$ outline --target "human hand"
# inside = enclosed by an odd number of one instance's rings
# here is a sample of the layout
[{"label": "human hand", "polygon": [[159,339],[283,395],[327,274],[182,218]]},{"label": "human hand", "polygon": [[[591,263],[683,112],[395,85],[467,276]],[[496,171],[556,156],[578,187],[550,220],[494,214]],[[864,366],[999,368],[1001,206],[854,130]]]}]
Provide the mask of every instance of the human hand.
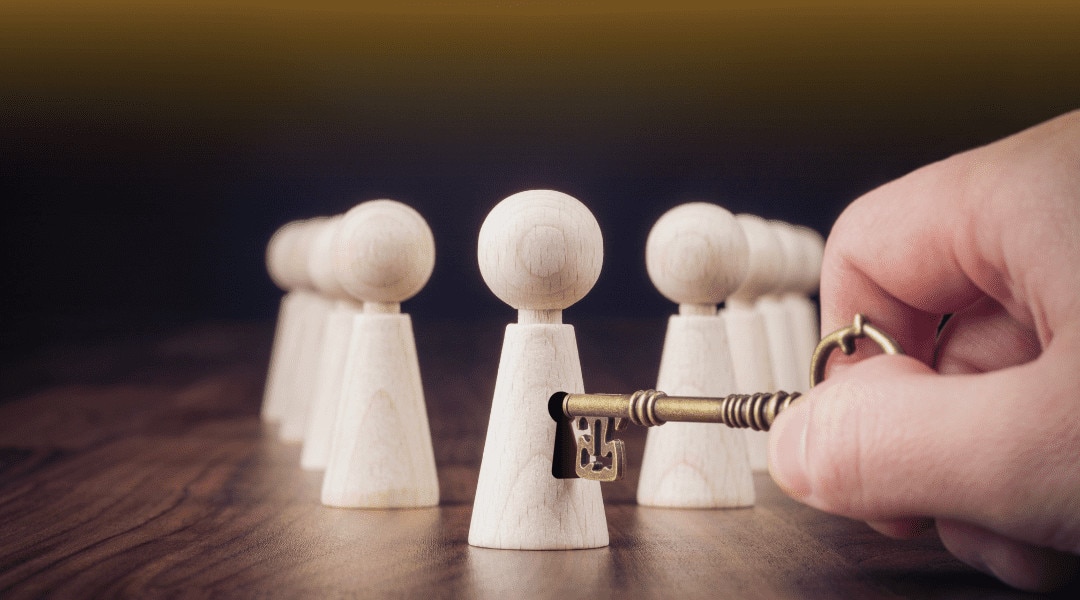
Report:
[{"label": "human hand", "polygon": [[[839,218],[827,242],[821,280],[822,328],[827,332],[850,323],[856,311],[895,338],[910,356],[877,356],[856,363],[835,357],[828,377],[776,420],[770,438],[770,472],[786,493],[820,510],[868,521],[875,529],[894,537],[911,537],[934,521],[944,546],[961,560],[1021,589],[1044,590],[1064,585],[1080,565],[1080,369],[1080,114],[1079,110],[984,147],[930,165],[858,198]],[[954,314],[938,336],[939,321],[947,313]]]}]

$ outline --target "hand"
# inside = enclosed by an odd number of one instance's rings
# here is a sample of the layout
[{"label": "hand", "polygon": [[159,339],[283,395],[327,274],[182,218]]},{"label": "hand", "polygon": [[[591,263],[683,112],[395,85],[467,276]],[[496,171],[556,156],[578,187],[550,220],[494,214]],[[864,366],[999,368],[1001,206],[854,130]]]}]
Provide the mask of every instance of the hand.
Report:
[{"label": "hand", "polygon": [[[849,324],[857,311],[896,339],[910,356],[878,356],[858,362],[834,357],[828,377],[774,423],[770,442],[770,472],[788,494],[821,510],[867,521],[886,535],[908,538],[935,521],[940,540],[957,558],[1018,588],[1043,591],[1065,584],[1077,571],[1080,548],[1080,110],[994,143],[928,166],[869,193],[850,205],[837,222],[827,242],[821,281],[822,329],[825,333]],[[943,314],[954,314],[939,335],[937,330]]]}]

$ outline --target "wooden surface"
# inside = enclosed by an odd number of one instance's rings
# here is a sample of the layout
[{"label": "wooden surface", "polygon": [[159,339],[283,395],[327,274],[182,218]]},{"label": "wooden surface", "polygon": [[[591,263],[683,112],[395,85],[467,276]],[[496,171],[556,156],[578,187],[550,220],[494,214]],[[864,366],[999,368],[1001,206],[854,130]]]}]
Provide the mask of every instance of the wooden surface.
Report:
[{"label": "wooden surface", "polygon": [[[272,326],[213,324],[126,335],[106,335],[35,350],[3,367],[0,383],[0,597],[466,597],[491,598],[536,597],[895,598],[899,597],[994,598],[1020,595],[952,560],[933,536],[902,542],[885,539],[863,525],[808,509],[784,497],[765,475],[756,475],[757,503],[753,509],[680,510],[637,507],[632,503],[643,434],[629,434],[631,477],[605,488],[611,545],[604,549],[548,552],[491,550],[467,546],[466,539],[502,332],[502,324],[443,324],[417,321],[417,342],[439,471],[441,506],[407,511],[330,509],[319,504],[320,476],[299,469],[299,445],[283,445],[258,416]],[[645,387],[655,378],[663,320],[576,324],[587,390],[622,391]]]}]

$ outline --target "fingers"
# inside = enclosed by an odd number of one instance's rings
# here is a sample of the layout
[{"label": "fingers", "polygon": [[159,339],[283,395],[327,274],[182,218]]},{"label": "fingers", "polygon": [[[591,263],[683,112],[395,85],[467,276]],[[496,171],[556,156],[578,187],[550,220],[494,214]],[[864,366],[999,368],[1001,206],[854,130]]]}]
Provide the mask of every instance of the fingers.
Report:
[{"label": "fingers", "polygon": [[938,520],[937,525],[938,533],[944,546],[955,556],[967,564],[983,572],[994,576],[1009,585],[1027,591],[1046,592],[1058,589],[1075,579],[1080,568],[1080,557],[1046,548],[1020,543],[982,528],[954,520]]},{"label": "fingers", "polygon": [[837,221],[826,245],[821,281],[822,331],[830,331],[849,323],[857,311],[893,335],[910,354],[928,363],[932,356],[935,328],[941,314],[960,311],[984,295],[994,298],[1018,322],[1036,331],[1044,346],[1061,323],[1080,320],[1080,305],[1072,299],[1080,285],[1080,244],[1076,243],[1080,224],[1080,206],[1076,192],[1080,184],[1080,113],[1072,113],[987,146],[932,164],[873,191],[853,203]]},{"label": "fingers", "polygon": [[[1073,362],[1056,362],[1048,351],[1036,362],[988,374],[941,376],[909,357],[875,357],[853,366],[815,388],[775,420],[770,436],[770,473],[786,492],[810,505],[826,511],[868,521],[888,521],[926,516],[953,518],[970,522],[1029,543],[1074,551],[1080,548],[1080,518],[1068,507],[1080,493],[1074,458],[1080,451],[1080,431],[1074,413],[1071,389],[1078,383]],[[1031,399],[1035,397],[1048,404],[1032,411]]]},{"label": "fingers", "polygon": [[[981,296],[983,292],[968,279],[953,252],[951,235],[957,228],[945,224],[946,216],[933,211],[928,198],[949,194],[961,182],[959,169],[940,163],[923,169],[874,191],[855,202],[841,215],[827,241],[821,275],[822,332],[829,332],[850,323],[855,313],[862,313],[873,323],[894,337],[907,353],[927,363],[932,359],[937,325],[941,315],[961,309]],[[923,215],[918,220],[911,215]]]},{"label": "fingers", "polygon": [[964,374],[988,372],[1033,361],[1040,355],[1042,349],[1036,333],[1013,318],[993,299],[985,297],[966,309],[953,315],[939,334],[934,366],[940,374]]},{"label": "fingers", "polygon": [[[1023,589],[1047,589],[1077,565],[1046,548],[1080,554],[1080,518],[1075,509],[1080,483],[1075,457],[1080,455],[1080,421],[1074,413],[1076,390],[1080,388],[1080,295],[1080,168],[1080,111],[1043,124],[996,143],[930,165],[861,197],[837,221],[826,247],[821,280],[822,332],[848,325],[857,312],[894,337],[912,357],[840,357],[835,362],[854,366],[829,371],[828,379],[777,418],[770,436],[770,473],[787,493],[825,511],[865,520],[887,535],[903,537],[916,533],[927,515],[937,518],[943,541],[959,557]],[[949,313],[956,314],[937,341],[939,316]]]}]

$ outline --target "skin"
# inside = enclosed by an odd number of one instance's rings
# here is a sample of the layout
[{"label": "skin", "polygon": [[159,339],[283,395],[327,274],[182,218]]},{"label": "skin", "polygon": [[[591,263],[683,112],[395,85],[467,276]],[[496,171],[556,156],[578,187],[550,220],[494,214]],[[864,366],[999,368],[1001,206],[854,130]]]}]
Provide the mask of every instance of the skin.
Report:
[{"label": "skin", "polygon": [[[836,223],[826,246],[821,281],[822,332],[849,325],[856,311],[895,337],[909,356],[877,356],[863,344],[853,357],[833,357],[827,379],[777,419],[770,437],[770,472],[790,496],[824,511],[866,521],[886,535],[905,539],[933,526],[947,549],[962,561],[1020,589],[1044,591],[1061,587],[1074,577],[1080,565],[1080,255],[1080,114],[1077,110],[994,143],[932,164],[871,192],[852,203]],[[938,335],[942,315],[954,314]]]}]

